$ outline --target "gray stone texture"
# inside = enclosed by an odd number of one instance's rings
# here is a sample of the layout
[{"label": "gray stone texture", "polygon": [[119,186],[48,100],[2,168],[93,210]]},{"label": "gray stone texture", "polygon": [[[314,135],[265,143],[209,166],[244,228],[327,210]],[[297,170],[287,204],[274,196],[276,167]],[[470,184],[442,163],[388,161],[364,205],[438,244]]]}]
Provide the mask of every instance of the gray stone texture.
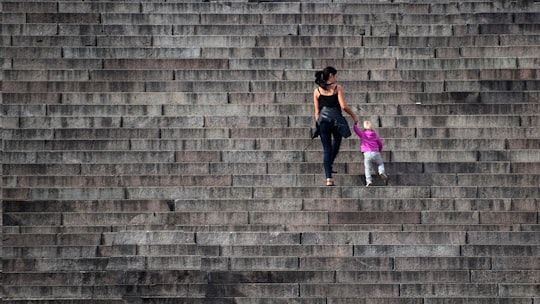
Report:
[{"label": "gray stone texture", "polygon": [[[308,1],[90,0],[5,1],[0,2],[2,14],[0,36],[2,140],[1,255],[1,298],[4,303],[113,304],[128,303],[265,304],[539,304],[540,300],[540,118],[540,6],[537,0],[454,1],[400,0],[389,1],[315,0]],[[307,137],[313,122],[314,73],[328,65],[336,67],[346,101],[361,120],[371,120],[386,145],[381,153],[389,179],[386,183],[375,173],[373,187],[365,187],[365,169],[357,135],[344,139],[333,167],[336,187],[325,187],[320,140]]]}]

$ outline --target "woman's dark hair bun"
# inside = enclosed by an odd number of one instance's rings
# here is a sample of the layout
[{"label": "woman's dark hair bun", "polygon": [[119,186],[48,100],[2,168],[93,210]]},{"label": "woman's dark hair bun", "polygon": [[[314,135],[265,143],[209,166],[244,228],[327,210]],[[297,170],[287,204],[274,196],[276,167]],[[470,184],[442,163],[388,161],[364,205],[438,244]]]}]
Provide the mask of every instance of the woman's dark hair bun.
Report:
[{"label": "woman's dark hair bun", "polygon": [[315,74],[315,83],[319,86],[323,88],[323,89],[326,88],[326,80],[324,80],[324,78],[323,71],[317,71]]},{"label": "woman's dark hair bun", "polygon": [[315,73],[315,83],[319,86],[325,90],[327,86],[327,82],[331,73],[332,74],[336,75],[337,71],[336,69],[330,66],[329,66],[324,69]]}]

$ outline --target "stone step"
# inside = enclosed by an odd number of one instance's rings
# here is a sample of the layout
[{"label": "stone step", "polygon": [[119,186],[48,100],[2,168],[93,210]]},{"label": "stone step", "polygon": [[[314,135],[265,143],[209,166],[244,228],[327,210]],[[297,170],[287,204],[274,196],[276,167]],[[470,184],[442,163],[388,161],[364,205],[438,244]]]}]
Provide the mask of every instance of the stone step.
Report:
[{"label": "stone step", "polygon": [[[314,36],[268,36],[256,37],[256,45],[263,46],[277,46],[328,45],[379,47],[397,46],[404,47],[462,47],[483,46],[495,46],[504,45],[508,46],[523,45],[537,45],[540,35],[533,33],[516,34],[510,35],[506,34],[492,35],[460,35],[456,33],[452,36],[433,36],[395,35],[367,36],[328,36],[324,35]],[[165,46],[179,45],[172,42],[177,41],[181,43],[188,38],[176,37],[158,36],[157,41]],[[190,40],[198,42],[206,36],[189,36],[196,40]],[[215,45],[205,43],[204,45]]]},{"label": "stone step", "polygon": [[[273,69],[296,70],[316,69],[312,60],[304,59],[266,59],[262,58],[246,59],[204,59],[196,58],[172,59],[89,59],[50,58],[40,59],[13,58],[9,64],[10,69],[89,69],[94,70],[105,69],[109,70],[114,69],[205,69],[260,70],[258,69],[269,70]],[[339,70],[358,69],[393,69],[397,68],[401,70],[459,69],[496,69],[537,68],[534,62],[534,58],[457,58],[403,59],[381,58],[329,59],[322,58],[318,60],[317,66],[322,66],[326,64],[331,64]]]},{"label": "stone step", "polygon": [[[60,299],[56,299],[52,300],[48,299],[8,299],[4,298],[3,300],[5,303],[16,304],[24,303],[31,304],[55,304],[53,303],[60,304],[97,304],[121,304],[125,303],[125,300],[120,298],[116,299],[108,298],[110,299],[64,299],[66,300]],[[194,304],[197,302],[193,302]]]},{"label": "stone step", "polygon": [[[154,25],[170,24],[183,25],[234,25],[239,24],[243,25],[274,24],[318,24],[313,20],[324,21],[330,24],[376,24],[386,22],[401,24],[421,24],[444,23],[451,19],[453,23],[463,24],[480,22],[503,23],[501,22],[512,23],[513,13],[485,13],[480,16],[473,14],[465,14],[461,17],[456,15],[447,16],[431,14],[429,18],[423,18],[415,17],[415,14],[409,14],[404,18],[399,18],[394,14],[355,14],[313,13],[300,14],[296,13],[275,13],[262,15],[256,12],[251,12],[236,14],[214,12],[210,13],[154,13],[150,12],[140,13],[104,13],[98,14],[89,12],[81,13],[72,12],[68,13],[58,12],[60,13],[30,13],[23,17],[17,15],[21,13],[6,13],[9,23],[64,23],[97,24],[115,25],[119,24]],[[519,14],[519,20],[529,20],[535,16],[532,14]]]},{"label": "stone step", "polygon": [[[52,271],[60,264],[70,265],[69,260],[73,260],[75,265],[83,266],[88,270],[106,269],[113,263],[122,263],[122,257],[141,255],[140,258],[170,256],[183,257],[199,264],[204,257],[209,261],[220,255],[224,261],[229,257],[276,257],[280,256],[306,258],[312,263],[317,260],[318,267],[309,267],[305,265],[303,269],[318,269],[322,266],[331,267],[338,261],[371,259],[374,265],[385,259],[396,258],[399,263],[394,267],[386,270],[475,269],[491,269],[491,261],[495,270],[538,270],[539,261],[537,256],[540,249],[538,244],[483,245],[430,244],[389,244],[280,244],[268,245],[234,244],[212,245],[184,244],[139,244],[104,246],[54,246],[49,245],[39,246],[4,246],[5,257],[4,272],[21,272],[36,271],[45,267]],[[473,266],[482,260],[483,267]],[[451,233],[465,233],[462,231],[455,231]],[[475,232],[483,232],[480,230],[468,230]],[[442,233],[432,231],[423,233]],[[334,261],[326,265],[325,261]],[[501,233],[504,231],[492,232],[488,233]],[[230,231],[224,231],[220,233],[230,233]],[[335,270],[331,268],[323,268],[327,270]],[[132,258],[135,262],[141,260]],[[178,256],[179,251],[184,253]]]},{"label": "stone step", "polygon": [[320,211],[329,210],[336,212],[374,211],[378,212],[387,211],[422,211],[427,212],[434,211],[470,211],[487,212],[524,211],[528,212],[538,210],[539,202],[536,198],[522,199],[513,198],[501,199],[455,199],[451,198],[445,199],[378,199],[374,198],[370,199],[333,199],[301,199],[247,199],[243,200],[229,199],[202,200],[198,199],[177,199],[173,201],[160,200],[105,200],[85,201],[81,200],[69,201],[42,200],[22,201],[4,200],[3,205],[5,214],[26,212],[63,213],[79,213],[102,212],[117,213],[128,212],[151,213],[162,213],[170,211],[183,212],[226,211]]},{"label": "stone step", "polygon": [[489,68],[510,69],[518,67],[518,62],[525,62],[526,59],[508,58],[449,58],[451,59],[443,58],[441,59],[438,58],[434,59],[397,59],[397,68],[401,70],[416,69],[446,69],[450,67],[453,69],[466,69]]},{"label": "stone step", "polygon": [[84,264],[105,267],[110,263],[106,259],[111,259],[116,263],[122,263],[122,257],[127,257],[140,255],[147,256],[158,256],[165,255],[169,256],[178,255],[178,252],[182,252],[185,257],[194,256],[219,256],[219,246],[204,246],[196,244],[140,244],[120,245],[116,244],[114,245],[96,245],[62,246],[47,245],[41,246],[6,246],[3,248],[6,261],[5,270],[11,269],[14,272],[18,272],[37,271],[41,265],[47,265],[47,258],[68,265],[70,264],[63,260],[71,259],[75,261],[80,260],[77,264],[84,265]]},{"label": "stone step", "polygon": [[[255,58],[251,59],[201,59],[197,58],[176,60],[170,59],[41,59],[33,59],[13,58],[13,69],[34,69],[44,67],[51,69],[75,68],[84,69],[229,69],[236,70],[249,69],[254,70],[267,69],[315,69],[312,60],[274,59]],[[375,68],[380,69],[395,69],[397,63],[400,70],[444,69],[506,69],[527,68],[537,68],[532,59],[524,58],[519,58],[519,66],[517,58],[474,58],[452,59],[389,59],[385,58],[347,59],[327,59],[321,58],[317,65],[332,64],[339,70]]]},{"label": "stone step", "polygon": [[230,24],[315,24],[322,21],[332,24],[397,24],[401,25],[414,24],[462,24],[525,23],[534,23],[540,15],[536,12],[485,12],[481,13],[443,14],[436,13],[426,14],[422,12],[409,12],[402,14],[377,12],[371,13],[361,13],[357,12],[340,14],[330,12],[324,13],[272,13],[260,14],[260,12],[247,12],[239,14],[222,13],[216,12],[207,13],[203,11],[203,13],[193,12],[186,13],[176,12],[166,12],[156,13],[152,12],[138,13],[117,13],[105,12],[98,14],[91,12],[78,13],[74,12],[66,13],[62,12],[46,13],[29,13],[23,18],[13,18],[21,13],[7,13],[8,20],[20,20],[29,23],[68,23],[99,24]]},{"label": "stone step", "polygon": [[[4,151],[4,164],[22,164],[43,163],[58,164],[63,163],[96,164],[111,164],[116,163],[120,164],[139,163],[182,163],[203,162],[226,163],[261,163],[265,164],[305,162],[312,163],[321,162],[323,151],[304,151],[282,150],[265,151],[255,150],[186,150],[176,151],[172,150],[148,151],[123,151],[119,150],[109,151],[98,150],[100,151]],[[525,149],[507,150],[499,149],[482,151],[426,150],[397,150],[380,152],[384,162],[437,162],[443,159],[447,162],[457,161],[464,162],[493,162],[497,161],[524,162],[539,162],[538,149]],[[340,153],[340,160],[354,160],[359,163],[363,162],[363,157],[359,151],[345,150]]]},{"label": "stone step", "polygon": [[[274,224],[258,224],[258,223],[234,225],[224,224],[209,225],[203,224],[174,224],[158,225],[150,222],[144,223],[139,222],[125,225],[83,226],[82,225],[72,226],[4,226],[4,233],[9,234],[26,234],[45,233],[56,234],[60,233],[71,234],[84,233],[88,232],[93,233],[100,233],[114,231],[133,231],[154,230],[161,231],[169,229],[174,231],[193,232],[226,232],[230,231],[243,232],[287,231],[291,232],[320,231],[402,231],[427,232],[435,232],[444,231],[448,232],[479,231],[489,231],[493,232],[500,231],[538,231],[540,225],[523,223],[493,224],[398,224],[379,223],[359,224],[301,224],[296,223],[292,225]],[[169,245],[154,245],[164,247],[172,256],[174,248]]]},{"label": "stone step", "polygon": [[215,12],[203,13],[195,12],[162,12],[158,13],[152,12],[105,12],[98,14],[91,12],[34,12],[21,16],[21,13],[9,12],[5,14],[7,23],[70,23],[93,24],[135,24],[139,25],[170,24],[189,24],[193,25],[224,24],[240,24],[244,25],[261,24],[315,24],[322,21],[331,24],[396,24],[401,25],[418,24],[422,25],[439,24],[490,24],[535,23],[539,14],[538,12],[497,12],[463,13],[459,14],[453,13],[446,14],[419,12],[407,12],[403,14],[380,12],[365,13],[357,12],[338,14],[334,12],[312,13],[276,13],[244,12],[237,14]]},{"label": "stone step", "polygon": [[[121,149],[138,151],[167,150],[261,150],[269,151],[276,150],[285,150],[296,145],[304,146],[309,143],[311,139],[301,139],[292,137],[279,139],[265,138],[257,139],[253,138],[241,139],[136,139],[129,140],[115,139],[106,139],[92,140],[80,139],[66,140],[62,139],[42,140],[4,140],[4,151],[30,151],[61,150],[65,151],[74,150],[84,150],[88,151],[97,150],[117,150]],[[424,138],[385,138],[384,143],[384,149],[401,151],[412,150],[499,150],[540,149],[540,144],[535,138],[527,139],[446,139]],[[351,139],[342,143],[340,151],[353,150],[359,150],[360,144]]]},{"label": "stone step", "polygon": [[[214,119],[235,119],[239,122],[250,119],[278,119],[289,118],[290,122],[278,126],[301,127],[312,127],[314,118],[309,113],[313,111],[313,105],[296,103],[281,104],[212,104],[195,106],[186,104],[168,105],[131,105],[125,104],[103,105],[61,105],[55,104],[51,105],[37,104],[33,105],[13,104],[4,105],[3,110],[4,115],[8,118],[17,116],[23,119],[75,119],[79,117],[84,118],[91,116],[98,118],[112,118],[122,117],[126,124],[132,119],[144,120],[171,119],[202,119],[201,125],[181,127],[207,127],[217,128],[230,127],[231,124],[211,125]],[[479,120],[493,120],[494,125],[502,122],[496,120],[524,120],[519,124],[511,124],[507,126],[523,127],[538,126],[534,115],[530,115],[540,109],[540,104],[524,103],[520,104],[462,104],[456,105],[442,104],[430,105],[408,104],[351,104],[351,108],[365,119],[372,120],[376,127],[395,127],[384,120],[417,120],[431,118],[434,127],[449,127],[456,128],[468,127],[461,122],[457,125],[441,125],[449,121],[469,119],[474,116]],[[262,127],[250,121],[247,125],[232,124],[231,129]],[[386,113],[382,115],[362,115],[361,113],[380,112]],[[473,127],[491,127],[493,126],[480,124]],[[180,128],[180,126],[169,125],[168,128]],[[346,119],[352,124],[351,118],[347,115]],[[208,116],[209,114],[221,113],[217,115]],[[453,113],[452,117],[444,113]],[[299,120],[310,120],[305,122]],[[415,127],[425,127],[416,125]]]},{"label": "stone step", "polygon": [[[207,92],[273,92],[277,91],[296,92],[310,92],[313,88],[313,84],[306,81],[250,81],[246,80],[206,81],[193,80],[180,82],[176,81],[116,81],[112,82],[106,81],[36,81],[29,82],[9,81],[4,81],[4,91],[9,92],[25,91],[34,93],[49,92],[132,92],[180,92],[184,91]],[[376,91],[421,92],[424,86],[423,82],[413,81],[354,81],[342,85],[355,86],[361,88],[359,92]],[[516,81],[503,84],[506,90],[529,87],[534,91],[536,81]],[[486,90],[498,90],[497,86],[502,87],[503,83],[499,82],[488,82]],[[466,83],[455,83],[454,87],[458,87]],[[466,87],[462,90],[467,91]],[[439,91],[443,91],[442,87]]]},{"label": "stone step", "polygon": [[270,36],[329,36],[333,35],[346,36],[379,36],[397,35],[423,37],[440,36],[444,37],[472,35],[525,35],[538,32],[540,24],[520,23],[479,24],[467,25],[433,24],[412,25],[402,24],[393,25],[381,24],[362,24],[358,25],[346,24],[327,24],[323,26],[315,24],[198,24],[103,24],[38,23],[22,23],[17,24],[6,24],[3,29],[3,35],[32,35],[39,29],[46,35],[76,36],[81,35],[89,36],[106,35],[118,36],[124,34],[128,36],[157,35],[161,36],[170,35],[201,35]]},{"label": "stone step", "polygon": [[[465,128],[416,128],[416,137],[423,138],[494,138],[498,137],[497,134],[502,137],[507,138],[532,138],[536,137],[534,130],[534,128],[509,128],[505,127],[495,128],[484,127],[475,129]],[[379,128],[377,131],[383,138],[389,135],[383,136],[384,128]],[[392,133],[389,129],[387,134]]]},{"label": "stone step", "polygon": [[[202,92],[198,93],[182,92],[140,92],[136,93],[116,92],[105,92],[101,93],[83,92],[28,93],[6,92],[4,96],[4,104],[61,104],[69,105],[73,104],[100,105],[121,105],[125,104],[144,105],[150,100],[161,100],[159,104],[178,105],[190,105],[259,104],[294,104],[294,102],[311,101],[312,96],[307,92],[281,92],[277,93],[269,92]],[[434,107],[447,107],[447,110],[461,110],[471,108],[478,112],[480,106],[484,112],[491,107],[497,108],[517,108],[524,107],[524,104],[535,104],[540,95],[540,91],[514,91],[467,92],[361,92],[352,91],[347,99],[350,105],[354,107],[358,104],[366,104],[366,106],[393,107],[406,107],[413,104],[422,105],[430,109]],[[416,107],[419,112],[422,107]]]},{"label": "stone step", "polygon": [[[436,225],[447,225],[447,227],[451,225],[491,225],[494,229],[498,229],[496,225],[500,225],[504,223],[509,225],[514,224],[536,224],[538,212],[534,211],[528,212],[465,212],[461,211],[455,212],[442,212],[438,211],[424,212],[391,212],[386,211],[382,212],[328,212],[328,223],[333,224],[406,224],[413,226],[411,224],[418,224],[419,232],[424,226],[428,226],[424,231],[436,231]],[[458,229],[465,229],[462,227],[455,227]]]},{"label": "stone step", "polygon": [[[79,246],[98,245],[101,243],[102,233],[84,233],[80,234],[4,234],[3,246],[7,247],[12,246],[42,246],[46,245],[67,246]],[[60,223],[45,223],[45,225],[57,225]]]},{"label": "stone step", "polygon": [[[216,93],[230,91],[238,93],[247,93],[251,92],[262,93],[279,91],[288,92],[308,92],[314,87],[311,83],[304,81],[268,81],[256,80],[250,81],[246,80],[216,81],[188,81],[184,82],[168,81],[157,82],[153,81],[115,81],[111,82],[103,81],[38,81],[26,82],[5,80],[5,92],[12,93],[24,90],[31,93],[60,92],[68,91],[75,92],[97,92],[101,91],[108,92],[177,92],[193,90],[197,92],[212,92]],[[513,80],[497,81],[493,80],[477,81],[460,81],[430,82],[386,80],[361,80],[357,81],[342,81],[343,86],[361,88],[352,92],[384,91],[413,93],[424,91],[426,86],[431,92],[479,92],[498,91],[502,92],[516,90],[526,92],[530,91],[534,94],[540,90],[539,80]]]},{"label": "stone step", "polygon": [[[180,175],[176,176],[166,175],[126,176],[67,176],[22,176],[4,177],[4,187],[45,187],[53,185],[64,188],[69,187],[108,187],[112,186],[121,187],[176,186],[265,186],[316,186],[320,184],[322,172],[315,174],[272,174],[264,175],[256,174],[230,175]],[[493,186],[518,185],[525,187],[539,185],[540,174],[458,174],[430,173],[398,175],[388,172],[389,179],[388,185],[395,186],[415,185],[420,186]],[[364,184],[364,170],[342,176],[334,176],[336,183],[341,186],[359,186]]]},{"label": "stone step", "polygon": [[175,162],[175,151],[151,151],[145,152],[141,151],[130,153],[126,151],[117,150],[115,151],[71,151],[39,152],[6,152],[6,159],[5,163],[76,163],[140,163],[167,162],[171,163]]},{"label": "stone step", "polygon": [[[313,80],[314,70],[285,71],[275,70],[155,70],[147,70],[141,69],[132,71],[124,70],[77,70],[71,69],[45,70],[16,70],[12,69],[3,73],[5,81],[22,81],[26,80],[35,81],[87,81],[92,80],[99,81],[106,80],[110,81],[125,80],[163,80],[186,79],[225,79],[248,80]],[[536,69],[493,69],[479,70],[475,69],[461,70],[383,70],[351,69],[340,72],[340,81],[368,80],[424,80],[428,81],[435,80],[490,80],[497,79],[520,80],[535,80],[540,72]],[[61,97],[78,96],[89,97],[93,95],[105,95],[103,94],[88,94],[64,93]],[[25,96],[29,93],[10,93],[15,96]],[[126,96],[135,94],[116,94]]]},{"label": "stone step", "polygon": [[[80,259],[83,257],[93,257],[100,253],[99,246],[96,245],[92,246],[88,245],[84,246],[33,246],[25,245],[21,246],[3,246],[3,253],[5,264],[4,270],[12,269],[14,271],[36,271],[36,262],[45,258],[65,259],[69,258],[74,259]],[[136,246],[124,246],[121,248],[118,246],[114,248],[106,248],[105,252],[107,252],[119,255],[135,255]]]},{"label": "stone step", "polygon": [[537,231],[540,225],[534,224],[505,224],[495,223],[493,224],[441,224],[407,224],[403,226],[403,231],[421,231],[425,232],[436,231],[455,231],[453,232],[462,231],[523,231]]},{"label": "stone step", "polygon": [[[276,13],[301,13],[305,14],[328,11],[327,7],[318,7],[315,2],[309,3],[283,3],[279,1],[272,3],[247,3],[234,3],[228,6],[221,3],[200,3],[196,1],[176,1],[169,3],[164,3],[151,1],[142,3],[119,3],[111,1],[93,1],[82,3],[72,3],[68,1],[60,1],[57,6],[55,2],[44,2],[39,5],[26,0],[21,2],[4,2],[4,11],[9,12],[64,12],[89,13],[97,11],[112,13],[140,13],[142,8],[142,13],[173,13],[198,12],[203,11],[217,13],[225,12],[230,13],[265,13],[269,11]],[[415,13],[426,14],[429,8],[432,13],[467,13],[496,11],[502,3],[487,1],[469,1],[459,4],[452,1],[444,1],[436,3],[408,3],[404,2],[388,3],[371,2],[363,3],[341,3],[333,5],[335,9],[352,13],[397,13],[401,10],[407,13]],[[513,11],[526,11],[534,6],[532,1],[526,1],[518,5],[504,7]]]},{"label": "stone step", "polygon": [[[57,58],[35,59],[13,58],[12,68],[17,69],[90,69],[94,70],[105,69],[191,69],[227,69],[229,62],[225,59],[200,59],[196,58],[188,59],[102,59],[63,59]],[[306,68],[312,68],[311,66]]]},{"label": "stone step", "polygon": [[[518,34],[446,36],[390,36],[386,35],[380,36],[348,36],[344,35],[292,36],[224,35],[217,36],[199,35],[181,36],[159,35],[93,35],[65,35],[59,36],[55,34],[49,35],[33,36],[32,32],[24,35],[1,36],[3,41],[2,45],[9,46],[76,46],[127,47],[135,45],[149,47],[171,47],[181,45],[192,45],[200,47],[219,47],[226,45],[233,47],[275,47],[276,45],[284,47],[299,47],[309,45],[340,45],[352,47],[386,47],[390,46],[411,47],[461,47],[484,46],[518,46],[537,45],[540,39],[540,35],[533,33]],[[425,17],[425,15],[415,15],[414,18]]]},{"label": "stone step", "polygon": [[[491,211],[482,212],[476,211],[350,211],[343,212],[325,211],[252,211],[248,212],[210,211],[198,212],[194,211],[163,213],[135,213],[125,212],[112,214],[100,212],[89,213],[28,213],[5,213],[3,218],[6,226],[43,226],[77,226],[84,221],[86,225],[105,226],[109,224],[116,226],[127,225],[155,225],[162,223],[169,225],[223,225],[238,226],[251,224],[258,225],[293,225],[299,222],[306,226],[332,224],[351,224],[355,225],[374,224],[418,224],[430,226],[424,229],[437,229],[434,225],[491,225],[496,229],[495,225],[503,223],[507,225],[526,224],[533,225],[537,224],[538,211],[495,212]],[[82,237],[82,243],[88,240]],[[5,244],[9,245],[9,238]]]},{"label": "stone step", "polygon": [[[252,272],[238,271],[223,272],[214,271],[209,275],[200,271],[187,271],[183,273],[174,270],[164,271],[156,271],[150,270],[142,273],[130,271],[125,272],[115,271],[95,271],[78,274],[69,274],[57,272],[39,273],[6,274],[8,282],[28,282],[27,285],[41,286],[46,275],[51,282],[59,282],[53,286],[64,286],[68,283],[73,282],[67,285],[78,286],[82,280],[94,282],[98,285],[107,282],[111,284],[121,281],[125,284],[143,285],[150,284],[162,284],[176,280],[175,276],[190,275],[177,284],[201,282],[207,281],[211,284],[262,283],[334,283],[334,279],[339,282],[364,283],[384,281],[390,283],[420,282],[439,283],[459,283],[469,281],[469,272],[460,270],[448,271],[435,270],[413,271],[336,271],[336,279],[333,271],[285,271],[275,270],[271,271],[257,270]],[[530,278],[527,274],[536,274],[536,271],[504,271],[474,270],[472,281],[485,283],[488,278],[495,278],[497,282],[509,277],[516,277],[523,282],[528,282],[521,277]],[[534,279],[529,279],[528,283],[535,283]],[[154,277],[158,280],[148,281]]]},{"label": "stone step", "polygon": [[[169,175],[151,176],[125,176],[121,177],[107,176],[96,176],[90,177],[84,176],[43,176],[39,177],[35,176],[4,178],[5,186],[11,185],[15,187],[39,187],[53,185],[60,187],[81,187],[85,186],[90,187],[110,186],[123,187],[165,186],[224,186],[230,186],[242,183],[232,179],[234,178],[230,175],[181,175],[173,176]],[[512,181],[518,181],[517,176]],[[308,176],[304,180],[309,181]],[[243,180],[240,177],[239,181]]]},{"label": "stone step", "polygon": [[[211,112],[199,114],[202,116],[156,116],[152,117],[144,116],[88,116],[84,117],[52,116],[33,117],[28,114],[24,115],[17,109],[6,117],[4,126],[9,129],[50,128],[149,128],[220,128],[233,125],[237,128],[254,127],[275,128],[275,126],[300,127],[312,127],[314,118],[310,116],[222,116],[206,116]],[[386,128],[452,128],[456,126],[460,128],[493,128],[499,126],[523,128],[529,128],[538,126],[539,122],[536,116],[524,114],[519,115],[511,114],[503,115],[493,114],[481,115],[459,114],[451,116],[434,113],[426,110],[424,115],[413,114],[403,115],[376,116],[371,119],[376,122],[376,127],[380,126]],[[14,119],[10,122],[11,114]]]},{"label": "stone step", "polygon": [[[258,103],[272,103],[276,98],[274,93],[236,93],[210,92],[197,93],[193,92],[142,92],[136,93],[114,92],[84,93],[67,92],[55,93],[36,93],[15,92],[4,94],[5,100],[5,104],[56,104],[75,105],[79,104],[96,105],[120,105],[124,104],[141,105],[147,105],[150,100],[160,100],[160,105],[168,104],[171,105],[177,104],[208,105],[222,105],[230,103],[246,103],[254,99],[259,99]],[[229,102],[229,94],[231,98],[234,102]],[[123,70],[116,70],[120,75]],[[145,71],[150,72],[150,70]]]},{"label": "stone step", "polygon": [[[540,240],[536,231],[483,231],[479,230],[459,231],[342,231],[311,231],[297,232],[277,231],[271,234],[264,232],[252,231],[241,232],[231,231],[194,232],[172,231],[134,231],[104,232],[85,235],[88,240],[92,237],[95,244],[91,246],[76,243],[81,234],[6,234],[5,248],[14,248],[26,244],[44,248],[53,247],[49,244],[65,244],[67,249],[71,247],[76,250],[98,246],[149,245],[161,245],[196,244],[200,246],[236,246],[241,245],[260,246],[259,250],[265,250],[263,244],[279,246],[286,245],[396,245],[464,245],[468,244],[472,247],[477,246],[513,245],[520,246],[540,246]],[[70,246],[69,242],[74,242]]]},{"label": "stone step", "polygon": [[307,49],[302,47],[243,47],[238,48],[230,47],[160,47],[157,50],[154,46],[144,47],[65,47],[4,47],[0,48],[7,56],[14,58],[29,58],[37,54],[42,58],[90,59],[98,58],[108,59],[113,58],[153,58],[157,59],[178,58],[207,58],[211,59],[222,58],[264,58],[268,59],[291,58],[326,58],[330,57],[343,58],[398,58],[402,59],[459,58],[506,57],[518,56],[522,58],[532,58],[538,51],[540,47],[532,46],[507,46],[432,48],[398,47],[313,47]]},{"label": "stone step", "polygon": [[[422,3],[386,3],[375,2],[361,3],[338,3],[330,7],[322,7],[315,2],[307,3],[281,3],[277,2],[271,4],[255,6],[229,6],[225,7],[221,4],[216,4],[198,3],[194,4],[188,3],[171,3],[167,4],[155,3],[144,3],[142,12],[181,12],[192,11],[196,12],[200,11],[219,12],[238,12],[239,7],[242,13],[271,11],[275,13],[300,13],[304,14],[326,12],[336,10],[351,13],[397,13],[401,12],[406,13],[414,13],[425,14],[430,12],[459,13],[484,12],[490,12],[495,10],[496,6],[493,2],[467,2],[462,5],[448,5],[445,3],[434,4]],[[513,8],[517,11],[528,8],[533,5],[529,2],[522,5]]]},{"label": "stone step", "polygon": [[[265,175],[289,174],[295,172],[306,174],[322,174],[321,162],[287,164],[283,163],[274,163],[270,166],[266,163],[237,163],[233,164],[223,163],[203,163],[187,162],[185,163],[157,163],[137,164],[133,163],[123,164],[77,164],[73,165],[65,164],[4,164],[5,177],[26,176],[57,176],[62,175],[77,176],[82,174],[89,177],[114,174],[119,176],[119,180],[127,176],[134,175],[142,176],[147,175],[182,175],[189,171],[194,175],[216,174],[227,175],[243,175],[247,173]],[[539,166],[536,162],[528,162],[512,163],[495,161],[478,163],[462,162],[443,163],[395,162],[387,162],[384,167],[394,176],[427,174],[431,176],[439,174],[451,174],[455,175],[468,174],[494,175],[537,174]],[[337,179],[342,174],[349,175],[344,177],[345,181],[352,176],[364,174],[364,167],[360,158],[357,162],[336,163],[335,168],[338,172]]]},{"label": "stone step", "polygon": [[[121,175],[129,175],[162,174],[181,175],[187,172],[194,174],[239,174],[247,172],[265,174],[268,172],[267,163],[254,164],[256,163],[225,163],[199,162],[194,160],[193,162],[177,163],[166,163],[162,162],[150,163],[138,163],[120,164],[116,163],[102,164],[67,164],[59,163],[55,164],[51,163],[31,164],[5,164],[5,168],[10,171],[5,175],[52,175],[67,174],[78,175],[83,174],[89,176],[96,175],[108,175],[112,174]],[[307,168],[312,168],[312,172],[321,171],[321,164],[309,164]],[[281,167],[285,170],[288,170],[287,167]]]},{"label": "stone step", "polygon": [[346,198],[421,198],[463,198],[467,199],[478,198],[482,199],[487,198],[499,199],[510,198],[521,198],[538,197],[538,187],[507,186],[503,187],[497,186],[398,186],[375,187],[368,188],[362,185],[358,187],[272,187],[211,187],[213,188],[192,186],[170,187],[120,188],[101,187],[97,188],[78,187],[64,188],[4,188],[4,198],[8,200],[72,200],[76,199],[87,200],[120,199],[168,199],[181,197],[192,199],[196,198],[213,199],[219,198],[234,199],[263,198],[335,198],[339,197]]},{"label": "stone step", "polygon": [[[242,298],[218,297],[210,298],[188,297],[176,297],[142,296],[140,297],[124,297],[125,300],[114,299],[110,300],[112,304],[123,303],[127,300],[135,301],[135,299],[150,304],[166,304],[179,303],[202,304],[230,304],[237,303],[246,304],[269,303],[287,303],[293,301],[297,303],[322,304],[328,303],[326,297],[293,298],[259,297]],[[404,297],[394,298],[384,297],[375,299],[354,297],[349,298],[345,297],[336,297],[334,298],[328,298],[332,303],[341,304],[362,301],[362,303],[368,301],[372,303],[381,303],[434,304],[442,304],[446,303],[450,300],[456,299],[459,303],[470,304],[506,304],[510,303],[521,304],[530,304],[530,298],[524,297],[520,298],[512,297],[501,297],[497,298],[489,297],[471,299],[467,298],[443,297],[426,297],[422,298]],[[5,302],[14,304],[23,303],[35,304],[37,303],[46,304],[55,303],[64,304],[68,303],[79,304],[95,304],[108,303],[109,300],[92,299],[82,300],[78,299],[62,300],[64,299],[48,300],[28,300],[6,299]]]},{"label": "stone step", "polygon": [[[509,198],[505,199],[455,199],[451,198],[443,199],[373,199],[323,199],[313,198],[313,199],[303,199],[302,209],[307,211],[324,210],[331,210],[335,212],[378,211],[418,211],[433,212],[440,211],[444,212],[449,211],[466,211],[493,212],[524,211],[533,212],[538,210],[539,201],[535,198],[513,199]],[[206,210],[214,210],[211,208],[219,208],[226,203],[221,200],[213,201],[205,201],[177,199],[175,202],[175,210],[197,210],[200,208]]]}]

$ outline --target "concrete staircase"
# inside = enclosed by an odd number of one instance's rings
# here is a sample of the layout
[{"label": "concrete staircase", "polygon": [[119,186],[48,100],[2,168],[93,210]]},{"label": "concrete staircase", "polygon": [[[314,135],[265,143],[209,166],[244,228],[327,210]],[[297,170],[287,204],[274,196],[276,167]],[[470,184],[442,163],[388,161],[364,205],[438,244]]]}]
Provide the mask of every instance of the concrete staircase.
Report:
[{"label": "concrete staircase", "polygon": [[[1,57],[2,72],[2,303],[51,303],[330,304],[540,304],[540,2],[531,0],[508,1],[454,0],[288,1],[102,0],[2,1]],[[312,93],[314,72],[328,65],[336,67],[349,104],[362,119],[372,119],[386,145],[383,155],[390,178],[387,187],[375,178],[375,187],[364,188],[363,161],[356,136],[344,141],[336,166],[336,187],[324,187],[321,144],[307,137],[313,122]]]}]

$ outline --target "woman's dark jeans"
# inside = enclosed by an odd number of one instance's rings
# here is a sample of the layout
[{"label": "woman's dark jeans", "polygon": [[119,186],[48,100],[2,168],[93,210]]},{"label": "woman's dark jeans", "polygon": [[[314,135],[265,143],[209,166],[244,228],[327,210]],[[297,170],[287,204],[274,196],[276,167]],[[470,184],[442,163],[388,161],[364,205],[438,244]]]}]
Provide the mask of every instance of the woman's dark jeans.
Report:
[{"label": "woman's dark jeans", "polygon": [[325,171],[326,178],[332,178],[332,167],[333,163],[339,152],[342,137],[338,131],[337,127],[333,123],[325,122],[320,122],[320,136],[323,148],[323,163]]}]

